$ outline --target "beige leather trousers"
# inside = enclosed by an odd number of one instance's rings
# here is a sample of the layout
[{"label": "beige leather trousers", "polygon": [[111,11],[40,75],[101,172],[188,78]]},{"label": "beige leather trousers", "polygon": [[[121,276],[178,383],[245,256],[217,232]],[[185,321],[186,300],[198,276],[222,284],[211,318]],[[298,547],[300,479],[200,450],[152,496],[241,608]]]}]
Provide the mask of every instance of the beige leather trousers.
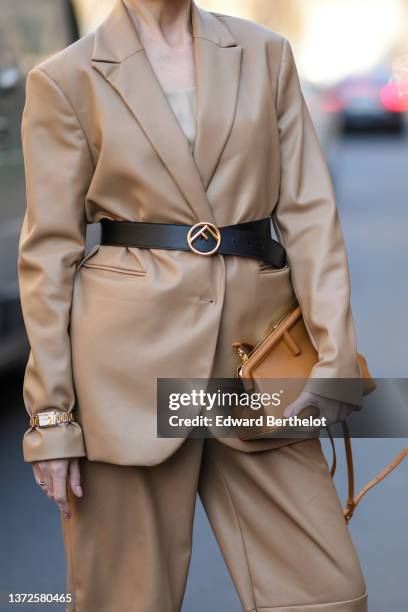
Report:
[{"label": "beige leather trousers", "polygon": [[153,467],[121,466],[81,458],[84,493],[82,500],[70,495],[73,513],[72,519],[61,518],[68,563],[68,592],[72,593],[74,601],[69,612],[179,612],[182,605],[191,552],[193,519],[197,491],[201,499],[235,585],[245,612],[367,612],[366,589],[360,566],[318,438],[304,440],[278,449],[249,453],[240,452],[213,439],[190,438],[166,461]]}]

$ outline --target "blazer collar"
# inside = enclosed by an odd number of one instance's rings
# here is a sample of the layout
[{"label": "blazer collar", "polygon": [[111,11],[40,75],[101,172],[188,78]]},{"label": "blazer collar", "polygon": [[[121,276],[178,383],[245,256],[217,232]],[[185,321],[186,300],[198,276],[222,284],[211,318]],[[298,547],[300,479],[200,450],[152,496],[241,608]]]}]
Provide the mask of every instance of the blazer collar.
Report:
[{"label": "blazer collar", "polygon": [[239,82],[242,50],[226,27],[211,13],[203,10],[192,0],[191,13],[197,93],[197,129],[194,149],[192,155],[186,137],[166,97],[147,57],[143,45],[123,0],[117,0],[112,11],[105,20],[96,30],[92,61],[93,66],[119,94],[142,128],[150,142],[174,179],[194,214],[194,220],[215,222],[214,214],[206,193],[208,186],[228,137],[233,122]]}]

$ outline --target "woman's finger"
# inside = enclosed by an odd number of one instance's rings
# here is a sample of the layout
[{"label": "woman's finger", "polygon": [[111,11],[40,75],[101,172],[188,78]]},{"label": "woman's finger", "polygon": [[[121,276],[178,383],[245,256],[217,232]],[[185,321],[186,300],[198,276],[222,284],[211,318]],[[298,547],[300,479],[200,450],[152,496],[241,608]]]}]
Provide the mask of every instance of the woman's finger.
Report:
[{"label": "woman's finger", "polygon": [[301,393],[298,398],[291,403],[286,408],[283,415],[287,418],[299,415],[299,413],[307,407],[314,406],[318,407],[317,401],[310,395],[305,393]]},{"label": "woman's finger", "polygon": [[69,504],[67,496],[67,472],[63,473],[55,473],[53,476],[53,494],[54,500],[62,512],[69,518],[71,516]]},{"label": "woman's finger", "polygon": [[305,406],[302,396],[299,396],[298,398],[288,405],[284,411],[284,417],[289,417],[298,415],[299,413]]},{"label": "woman's finger", "polygon": [[42,479],[45,484],[41,486],[42,490],[46,493],[50,500],[54,501],[53,492],[53,481],[52,477],[48,472],[44,472],[43,475],[43,479]]},{"label": "woman's finger", "polygon": [[52,478],[48,470],[46,465],[43,465],[43,462],[36,462],[33,466],[33,470],[35,478],[37,483],[45,494],[52,500],[53,498],[53,489]]},{"label": "woman's finger", "polygon": [[37,463],[33,463],[32,465],[34,477],[36,482],[39,486],[44,486],[45,484],[45,480],[44,482],[43,477],[40,469]]},{"label": "woman's finger", "polygon": [[83,492],[81,484],[81,480],[79,459],[74,459],[70,461],[69,468],[69,482],[72,492],[78,497],[83,497]]}]

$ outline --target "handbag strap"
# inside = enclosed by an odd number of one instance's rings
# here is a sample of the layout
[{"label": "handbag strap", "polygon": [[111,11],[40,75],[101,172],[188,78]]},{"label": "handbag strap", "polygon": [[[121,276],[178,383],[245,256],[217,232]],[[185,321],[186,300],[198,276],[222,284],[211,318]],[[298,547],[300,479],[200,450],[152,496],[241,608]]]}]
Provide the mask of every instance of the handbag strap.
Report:
[{"label": "handbag strap", "polygon": [[[357,496],[355,496],[355,488],[354,467],[353,456],[350,432],[347,423],[343,421],[342,426],[344,437],[345,451],[347,464],[348,482],[348,494],[346,506],[344,510],[344,515],[346,523],[348,524],[353,515],[355,509],[366,493],[380,482],[398,466],[408,454],[408,448],[403,448],[386,467],[382,470],[360,490]],[[334,439],[333,435],[327,426],[327,429],[333,453],[332,464],[330,472],[333,478],[336,470],[337,462]]]}]

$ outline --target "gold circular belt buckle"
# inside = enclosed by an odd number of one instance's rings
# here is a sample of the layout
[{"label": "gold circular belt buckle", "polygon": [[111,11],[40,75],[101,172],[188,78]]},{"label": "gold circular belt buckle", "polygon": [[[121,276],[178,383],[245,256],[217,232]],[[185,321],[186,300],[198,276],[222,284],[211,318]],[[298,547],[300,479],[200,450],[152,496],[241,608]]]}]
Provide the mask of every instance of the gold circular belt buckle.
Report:
[{"label": "gold circular belt buckle", "polygon": [[[208,256],[213,254],[219,249],[221,242],[221,232],[217,226],[210,222],[199,222],[192,226],[189,230],[187,236],[187,241],[189,246],[192,251],[196,253],[201,255]],[[209,239],[209,234],[217,242],[214,248],[208,251],[201,251],[195,247],[193,243],[199,238]]]}]

